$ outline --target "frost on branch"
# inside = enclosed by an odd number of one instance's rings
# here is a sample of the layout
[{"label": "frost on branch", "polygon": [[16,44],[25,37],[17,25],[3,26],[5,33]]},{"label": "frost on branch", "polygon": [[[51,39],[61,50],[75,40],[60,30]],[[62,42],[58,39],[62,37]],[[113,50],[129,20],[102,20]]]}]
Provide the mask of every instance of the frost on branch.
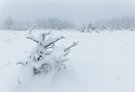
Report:
[{"label": "frost on branch", "polygon": [[37,44],[35,48],[32,51],[27,61],[28,62],[23,63],[21,62],[17,63],[23,65],[21,66],[25,66],[30,67],[27,69],[31,69],[32,73],[33,76],[42,74],[46,74],[52,71],[54,72],[58,72],[63,70],[67,68],[66,67],[65,61],[70,60],[67,57],[67,56],[69,53],[71,48],[77,45],[78,43],[79,42],[74,42],[69,46],[65,47],[56,45],[56,41],[57,43],[60,39],[61,40],[66,38],[62,36],[58,37],[51,37],[51,32],[45,33],[40,34],[38,39],[33,36],[32,35],[30,31],[30,35],[27,37],[26,38],[33,41]]}]

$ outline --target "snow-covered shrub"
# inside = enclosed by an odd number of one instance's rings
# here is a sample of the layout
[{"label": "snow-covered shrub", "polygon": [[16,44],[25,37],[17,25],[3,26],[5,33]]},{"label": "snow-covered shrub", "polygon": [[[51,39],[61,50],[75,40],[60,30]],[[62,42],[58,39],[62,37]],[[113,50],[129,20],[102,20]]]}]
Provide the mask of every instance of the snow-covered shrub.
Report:
[{"label": "snow-covered shrub", "polygon": [[62,36],[58,37],[52,37],[50,36],[51,32],[45,33],[40,34],[38,38],[38,39],[31,35],[31,31],[29,36],[26,38],[32,40],[37,44],[35,48],[32,51],[27,61],[25,62],[21,62],[17,63],[22,65],[22,69],[25,69],[25,71],[23,72],[27,72],[26,68],[27,69],[29,69],[28,72],[29,71],[27,75],[32,74],[30,75],[34,76],[42,74],[46,74],[50,72],[54,72],[56,73],[63,70],[64,69],[66,69],[65,61],[66,61],[69,59],[66,57],[69,53],[71,48],[77,45],[79,43],[77,42],[73,42],[73,44],[69,46],[65,47],[57,46],[55,43],[62,39],[66,38]]},{"label": "snow-covered shrub", "polygon": [[95,26],[90,23],[87,23],[89,24],[82,25],[80,29],[78,29],[82,32],[89,32],[90,33],[94,32],[99,33]]}]

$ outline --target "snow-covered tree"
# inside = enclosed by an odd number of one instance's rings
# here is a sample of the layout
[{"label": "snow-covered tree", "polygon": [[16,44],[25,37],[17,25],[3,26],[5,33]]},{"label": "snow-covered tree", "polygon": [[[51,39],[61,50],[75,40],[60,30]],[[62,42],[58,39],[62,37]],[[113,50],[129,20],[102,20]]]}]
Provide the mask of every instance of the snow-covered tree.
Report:
[{"label": "snow-covered tree", "polygon": [[[64,39],[66,37],[61,36],[57,37],[51,37],[51,32],[45,33],[40,34],[38,38],[35,38],[32,34],[30,30],[30,35],[26,38],[31,40],[33,41],[37,44],[35,48],[32,51],[27,61],[25,62],[19,62],[16,64],[21,64],[23,69],[24,66],[25,68],[28,67],[27,69],[29,70],[25,70],[25,72],[27,71],[31,71],[28,73],[30,73],[34,76],[42,74],[46,74],[50,72],[54,72],[54,73],[64,70],[62,69],[66,69],[65,61],[66,61],[69,59],[66,57],[69,53],[71,48],[77,45],[78,43],[79,42],[74,42],[69,46],[63,47],[59,46],[58,47],[55,43],[59,41],[60,40]],[[35,27],[36,26],[34,26],[31,30]]]},{"label": "snow-covered tree", "polygon": [[12,17],[8,16],[6,20],[4,20],[4,27],[6,30],[10,30],[13,29],[14,23],[14,19],[13,21]]}]

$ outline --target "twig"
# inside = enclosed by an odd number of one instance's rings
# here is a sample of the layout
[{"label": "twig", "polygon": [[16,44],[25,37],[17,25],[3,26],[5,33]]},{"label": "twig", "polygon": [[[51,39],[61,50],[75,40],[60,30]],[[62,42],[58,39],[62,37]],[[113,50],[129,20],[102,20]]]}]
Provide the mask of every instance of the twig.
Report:
[{"label": "twig", "polygon": [[65,49],[64,51],[66,52],[66,51],[75,46],[78,45],[79,42],[73,42],[73,44]]},{"label": "twig", "polygon": [[62,37],[56,39],[55,41],[51,42],[44,47],[46,48],[58,41],[64,38],[66,38],[62,36]]},{"label": "twig", "polygon": [[46,37],[46,36],[51,34],[51,31],[43,34],[42,35],[42,41],[44,41]]},{"label": "twig", "polygon": [[17,63],[16,64],[16,65],[20,65],[18,64],[23,65],[28,64],[28,62],[23,63],[25,62],[19,62]]},{"label": "twig", "polygon": [[28,39],[32,40],[37,43],[38,43],[40,42],[36,40],[31,37],[25,37]]},{"label": "twig", "polygon": [[32,31],[36,26],[36,24],[34,24],[30,30],[29,32],[30,36]]},{"label": "twig", "polygon": [[35,38],[29,37],[25,37],[28,39],[32,40],[37,43],[43,46],[45,47],[43,48],[46,48],[50,46],[50,45],[54,45],[54,43],[64,38],[63,36],[59,38],[58,38],[55,40],[51,42],[46,45],[45,45],[41,42],[37,40],[33,39]]}]

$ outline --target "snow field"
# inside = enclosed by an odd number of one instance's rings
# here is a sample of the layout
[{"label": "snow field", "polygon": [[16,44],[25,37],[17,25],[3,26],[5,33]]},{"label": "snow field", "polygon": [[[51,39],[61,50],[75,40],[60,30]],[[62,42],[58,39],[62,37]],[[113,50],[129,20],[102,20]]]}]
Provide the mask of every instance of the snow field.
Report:
[{"label": "snow field", "polygon": [[[0,92],[135,92],[135,36],[135,32],[127,31],[122,31],[107,32],[95,33],[81,33],[72,31],[66,32],[53,32],[53,36],[63,35],[67,38],[56,43],[59,45],[66,46],[72,44],[73,41],[79,41],[79,44],[75,47],[72,48],[71,52],[68,57],[71,59],[67,62],[71,68],[67,71],[59,74],[52,78],[52,74],[51,73],[45,76],[42,76],[36,77],[32,79],[28,82],[23,84],[24,85],[18,85],[18,78],[20,75],[20,66],[19,66],[15,64],[19,61],[25,61],[29,55],[32,49],[35,45],[35,43],[25,38],[26,37],[28,33],[20,31],[16,32],[12,31],[0,31],[0,87]],[[32,33],[36,36],[44,31],[35,31]]]}]

